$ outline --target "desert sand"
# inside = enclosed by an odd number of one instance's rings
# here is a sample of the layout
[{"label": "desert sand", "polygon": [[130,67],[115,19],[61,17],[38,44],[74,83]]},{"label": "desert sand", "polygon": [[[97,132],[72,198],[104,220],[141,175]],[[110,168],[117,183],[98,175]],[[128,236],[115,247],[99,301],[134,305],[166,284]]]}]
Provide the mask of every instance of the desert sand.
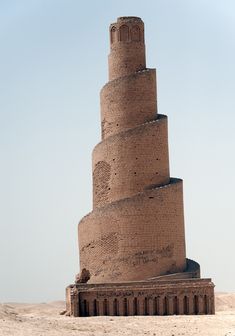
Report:
[{"label": "desert sand", "polygon": [[10,335],[23,336],[37,336],[72,335],[91,336],[110,335],[112,336],[123,335],[180,336],[178,335],[223,336],[235,336],[235,294],[221,293],[216,293],[216,315],[212,316],[166,316],[144,317],[140,316],[136,317],[104,317],[74,318],[58,315],[65,307],[65,303],[61,301],[49,303],[33,304],[9,303],[4,303],[0,305],[0,336]]}]

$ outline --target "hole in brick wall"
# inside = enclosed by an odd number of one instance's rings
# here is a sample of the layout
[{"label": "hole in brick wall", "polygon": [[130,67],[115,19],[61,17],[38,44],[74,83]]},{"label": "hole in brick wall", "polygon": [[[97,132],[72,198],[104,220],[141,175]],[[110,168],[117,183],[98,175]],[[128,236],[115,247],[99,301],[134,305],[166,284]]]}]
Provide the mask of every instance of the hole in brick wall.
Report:
[{"label": "hole in brick wall", "polygon": [[113,158],[113,161],[115,161],[115,158]]},{"label": "hole in brick wall", "polygon": [[134,172],[135,175],[138,173]]},{"label": "hole in brick wall", "polygon": [[188,297],[186,296],[184,296],[183,302],[183,306],[184,314],[188,314]]},{"label": "hole in brick wall", "polygon": [[116,126],[119,126],[119,124],[116,124]]},{"label": "hole in brick wall", "polygon": [[83,301],[83,305],[84,311],[83,312],[83,316],[88,316],[87,302],[86,300]]},{"label": "hole in brick wall", "polygon": [[98,314],[97,304],[97,300],[95,298],[94,303],[94,315],[97,316]]},{"label": "hole in brick wall", "polygon": [[123,305],[124,312],[124,316],[127,316],[128,314],[128,309],[127,298],[124,298]]},{"label": "hole in brick wall", "polygon": [[148,300],[146,297],[144,300],[144,315],[148,315]]},{"label": "hole in brick wall", "polygon": [[159,158],[156,158],[156,160],[159,160]]},{"label": "hole in brick wall", "polygon": [[138,314],[138,302],[136,296],[133,301],[133,314],[136,315]]},{"label": "hole in brick wall", "polygon": [[204,313],[207,314],[208,314],[208,308],[207,299],[207,295],[204,295]]},{"label": "hole in brick wall", "polygon": [[114,173],[114,175],[117,175],[117,173]]},{"label": "hole in brick wall", "polygon": [[118,314],[118,304],[117,299],[114,299],[113,306],[114,317],[115,316],[119,315]]},{"label": "hole in brick wall", "polygon": [[136,161],[138,159],[136,156]]},{"label": "hole in brick wall", "polygon": [[168,313],[168,299],[166,296],[163,301],[163,315],[167,315]]},{"label": "hole in brick wall", "polygon": [[156,172],[157,175],[160,173]]},{"label": "hole in brick wall", "polygon": [[173,311],[175,315],[178,315],[179,313],[179,306],[178,308],[179,304],[177,296],[174,297],[173,306]]},{"label": "hole in brick wall", "polygon": [[110,190],[110,187],[107,189]]},{"label": "hole in brick wall", "polygon": [[153,199],[154,197],[153,196],[149,196],[149,199]]},{"label": "hole in brick wall", "polygon": [[198,296],[196,295],[194,295],[193,299],[194,313],[197,314],[199,313],[199,307]]},{"label": "hole in brick wall", "polygon": [[158,301],[159,301],[157,297],[154,298],[154,304],[153,302],[154,305],[153,314],[156,315],[158,314],[158,309],[159,311],[158,306]]}]

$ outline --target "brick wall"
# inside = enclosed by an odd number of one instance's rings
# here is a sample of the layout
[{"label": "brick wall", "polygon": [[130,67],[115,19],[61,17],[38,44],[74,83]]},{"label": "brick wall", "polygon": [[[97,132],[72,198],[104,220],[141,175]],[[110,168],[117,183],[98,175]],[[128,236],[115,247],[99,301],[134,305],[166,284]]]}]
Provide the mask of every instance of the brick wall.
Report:
[{"label": "brick wall", "polygon": [[110,203],[102,207],[97,208],[83,219],[79,225],[80,259],[81,268],[85,268],[89,269],[92,275],[92,282],[107,282],[140,280],[170,273],[182,272],[185,268],[186,264],[185,254],[184,231],[182,180],[175,179],[163,187],[147,190],[135,196]]},{"label": "brick wall", "polygon": [[168,152],[167,129],[167,117],[159,114],[159,118],[150,123],[143,124],[128,131],[122,132],[108,138],[97,145],[93,152],[93,200],[94,208],[119,199],[132,196],[152,186],[159,186],[169,183],[169,161]]}]

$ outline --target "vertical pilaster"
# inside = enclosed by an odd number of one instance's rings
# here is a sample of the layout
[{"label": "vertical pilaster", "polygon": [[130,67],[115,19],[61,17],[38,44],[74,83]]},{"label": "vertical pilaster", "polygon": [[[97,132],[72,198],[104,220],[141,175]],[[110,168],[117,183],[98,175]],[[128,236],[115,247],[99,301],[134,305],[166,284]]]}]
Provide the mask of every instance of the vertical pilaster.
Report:
[{"label": "vertical pilaster", "polygon": [[179,295],[178,298],[178,311],[179,315],[183,315],[185,313],[184,310],[184,297],[183,295]]},{"label": "vertical pilaster", "polygon": [[140,296],[138,299],[138,315],[142,315],[141,316],[145,315],[144,306],[144,298]]},{"label": "vertical pilaster", "polygon": [[193,315],[194,313],[194,307],[193,296],[192,294],[188,294],[188,313],[189,315]]},{"label": "vertical pilaster", "polygon": [[154,315],[154,299],[153,298],[149,298],[148,301],[148,314],[151,315],[149,316]]},{"label": "vertical pilaster", "polygon": [[164,303],[164,298],[161,294],[161,296],[159,296],[158,301],[158,314],[159,316],[163,316],[164,314],[164,310],[165,310],[164,306],[165,302]]},{"label": "vertical pilaster", "polygon": [[133,297],[128,297],[127,301],[128,309],[128,314],[129,316],[133,316],[134,314],[134,304]]}]

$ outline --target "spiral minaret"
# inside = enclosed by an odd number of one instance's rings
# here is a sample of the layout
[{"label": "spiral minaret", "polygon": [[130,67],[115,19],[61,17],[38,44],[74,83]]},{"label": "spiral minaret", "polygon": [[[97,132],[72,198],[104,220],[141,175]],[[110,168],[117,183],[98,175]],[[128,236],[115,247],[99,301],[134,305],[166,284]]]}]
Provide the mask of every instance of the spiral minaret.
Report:
[{"label": "spiral minaret", "polygon": [[[167,116],[158,114],[157,105],[156,70],[146,67],[144,32],[144,23],[139,17],[120,17],[110,27],[109,81],[102,89],[100,94],[101,108],[101,121],[102,141],[94,148],[92,156],[93,186],[93,211],[83,218],[79,223],[78,230],[80,257],[80,269],[89,272],[89,280],[86,289],[95,285],[110,286],[127,283],[129,284],[138,282],[193,278],[200,278],[199,264],[186,259],[183,204],[183,184],[181,179],[170,177],[168,147]],[[81,307],[83,315],[87,315],[85,302]],[[103,315],[97,309],[93,307],[93,315]]]},{"label": "spiral minaret", "polygon": [[167,116],[157,114],[156,70],[146,68],[144,34],[144,25],[142,19],[135,17],[120,17],[116,23],[110,25],[110,37],[111,49],[109,57],[109,82],[101,89],[101,118],[102,140],[95,148],[93,152],[93,211],[80,222],[79,229],[80,264],[91,272],[91,282],[140,280],[170,273],[183,272],[186,266],[184,228],[182,180],[170,178],[168,150]]}]

